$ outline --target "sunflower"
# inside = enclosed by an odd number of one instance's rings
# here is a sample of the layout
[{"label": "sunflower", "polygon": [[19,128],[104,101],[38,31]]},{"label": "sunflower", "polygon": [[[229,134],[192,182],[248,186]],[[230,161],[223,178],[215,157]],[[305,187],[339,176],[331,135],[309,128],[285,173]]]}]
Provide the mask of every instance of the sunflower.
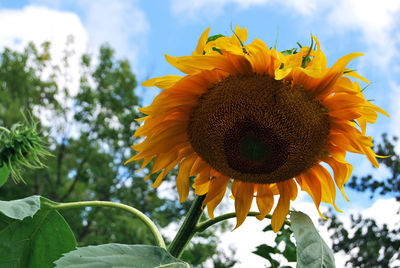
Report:
[{"label": "sunflower", "polygon": [[[363,54],[353,53],[341,58],[331,67],[327,68],[327,61],[316,38],[312,37],[317,46],[303,47],[297,53],[279,52],[257,39],[247,45],[243,45],[247,38],[247,29],[236,27],[232,37],[218,36],[208,37],[210,27],[201,35],[197,47],[191,56],[177,57],[165,56],[168,62],[186,75],[170,75],[151,79],[141,84],[146,87],[155,86],[163,90],[148,107],[138,109],[146,116],[138,120],[145,122],[135,133],[135,137],[145,137],[141,143],[132,146],[138,153],[128,161],[143,160],[141,169],[154,160],[151,171],[145,179],[155,173],[159,173],[152,187],[158,187],[164,178],[175,166],[180,165],[176,180],[180,203],[187,199],[190,186],[190,177],[195,176],[193,186],[195,195],[206,195],[202,205],[207,207],[209,216],[214,219],[214,210],[221,201],[230,182],[235,206],[237,222],[236,228],[243,223],[255,198],[260,213],[256,218],[263,219],[273,209],[275,195],[280,196],[272,215],[271,224],[275,233],[280,229],[288,213],[291,201],[296,199],[299,187],[311,196],[318,210],[321,202],[330,203],[335,209],[336,185],[347,200],[343,187],[352,173],[352,166],[345,161],[346,152],[364,154],[374,166],[378,167],[377,156],[372,150],[372,137],[365,136],[366,124],[376,122],[377,112],[387,115],[385,111],[366,100],[358,83],[350,81],[349,76],[369,83],[366,79],[346,67],[351,60]],[[333,179],[328,169],[328,165],[333,172]]]}]

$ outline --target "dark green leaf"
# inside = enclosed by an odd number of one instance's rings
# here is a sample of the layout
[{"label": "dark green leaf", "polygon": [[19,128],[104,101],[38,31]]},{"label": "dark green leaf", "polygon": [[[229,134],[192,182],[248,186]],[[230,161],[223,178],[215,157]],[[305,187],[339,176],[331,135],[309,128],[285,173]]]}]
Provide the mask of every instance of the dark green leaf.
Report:
[{"label": "dark green leaf", "polygon": [[290,244],[291,243],[286,243],[285,246],[285,248],[283,252],[283,256],[287,259],[288,262],[296,262],[297,260],[297,253],[296,248],[295,246]]},{"label": "dark green leaf", "polygon": [[264,257],[268,259],[267,256],[269,256],[269,254],[280,253],[280,252],[277,248],[269,246],[265,244],[264,244],[257,246],[257,250],[252,253],[254,253],[262,257]]},{"label": "dark green leaf", "polygon": [[272,258],[271,254],[280,253],[281,253],[277,248],[264,244],[258,246],[257,247],[256,251],[253,251],[253,253],[262,257],[266,259],[270,262],[272,268],[279,267],[279,262]]},{"label": "dark green leaf", "polygon": [[301,212],[291,212],[290,217],[291,223],[291,227],[293,231],[294,236],[296,240],[297,248],[297,267],[300,268],[304,267],[309,268],[317,267],[320,268],[322,267],[327,268],[335,267],[335,263],[333,254],[331,250],[323,240],[318,233],[311,220],[307,215]]},{"label": "dark green leaf", "polygon": [[7,201],[0,201],[0,212],[1,212],[8,217],[14,219],[21,220],[28,216],[31,217],[40,209],[40,196],[31,196],[26,198],[17,200]]},{"label": "dark green leaf", "polygon": [[0,187],[6,182],[10,172],[6,165],[2,165],[4,166],[0,167]]},{"label": "dark green leaf", "polygon": [[15,268],[36,267],[45,268],[54,266],[53,262],[61,257],[62,253],[68,252],[76,248],[76,240],[70,228],[61,215],[57,211],[45,210],[41,210],[35,214],[33,218],[27,218],[21,221],[9,218],[0,214],[0,267],[11,267]]},{"label": "dark green leaf", "polygon": [[77,268],[83,267],[87,268],[130,267],[150,268],[157,267],[180,268],[184,268],[191,267],[186,263],[173,257],[164,249],[159,247],[146,245],[105,244],[104,244],[103,245],[83,247],[77,249],[66,254],[61,258],[55,262],[57,268]]}]

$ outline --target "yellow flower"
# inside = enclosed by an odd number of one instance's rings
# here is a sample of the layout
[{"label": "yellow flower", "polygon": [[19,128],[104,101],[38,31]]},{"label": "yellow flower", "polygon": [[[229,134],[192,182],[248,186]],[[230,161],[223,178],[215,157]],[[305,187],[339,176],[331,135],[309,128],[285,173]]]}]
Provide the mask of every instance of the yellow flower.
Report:
[{"label": "yellow flower", "polygon": [[[331,67],[327,68],[327,62],[316,37],[317,49],[303,47],[297,54],[285,55],[273,49],[269,49],[263,41],[256,39],[250,44],[243,45],[247,38],[247,29],[237,27],[232,37],[208,38],[209,28],[202,34],[195,50],[191,56],[177,57],[166,56],[167,61],[186,75],[182,76],[170,75],[144,81],[143,86],[156,86],[163,89],[150,106],[139,109],[146,117],[138,119],[145,122],[135,133],[136,137],[147,137],[142,142],[131,147],[139,153],[126,162],[143,159],[142,169],[154,158],[154,164],[149,175],[160,172],[152,187],[158,187],[165,176],[179,163],[179,169],[176,181],[181,203],[187,199],[190,186],[190,177],[195,176],[193,186],[196,195],[206,195],[202,206],[207,205],[209,217],[214,218],[213,211],[221,201],[231,180],[231,188],[234,199],[237,219],[237,227],[243,223],[250,209],[254,196],[260,213],[258,219],[263,219],[271,210],[274,204],[274,195],[279,195],[279,200],[272,216],[271,224],[275,233],[280,229],[289,210],[290,200],[296,200],[298,185],[312,197],[318,210],[321,202],[330,203],[338,210],[335,204],[336,191],[335,183],[345,197],[344,186],[351,174],[352,166],[344,160],[347,151],[366,155],[372,164],[378,168],[377,155],[371,150],[372,138],[365,135],[366,123],[375,123],[378,112],[388,115],[384,111],[366,100],[358,83],[350,81],[349,76],[368,81],[346,67],[349,61],[363,54],[353,53],[341,58]],[[328,171],[320,162],[328,163],[333,172],[333,179]]]}]

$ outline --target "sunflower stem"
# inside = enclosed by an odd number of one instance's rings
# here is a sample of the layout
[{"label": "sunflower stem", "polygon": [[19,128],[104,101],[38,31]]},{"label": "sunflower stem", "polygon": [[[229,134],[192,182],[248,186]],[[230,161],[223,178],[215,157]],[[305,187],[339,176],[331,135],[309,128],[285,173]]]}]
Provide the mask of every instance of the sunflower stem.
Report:
[{"label": "sunflower stem", "polygon": [[47,208],[59,210],[64,209],[78,208],[87,207],[109,207],[124,210],[138,217],[149,229],[153,235],[156,241],[157,245],[162,248],[166,249],[166,246],[161,234],[156,226],[153,221],[140,211],[130,206],[118,203],[107,201],[86,201],[63,203],[59,203],[45,200],[41,200],[42,203],[45,203]]},{"label": "sunflower stem", "polygon": [[[206,230],[209,227],[219,222],[236,217],[236,213],[234,212],[230,213],[224,214],[209,220],[204,221],[196,225],[195,232],[202,232]],[[251,216],[254,217],[260,214],[259,212],[249,212],[247,216]],[[290,222],[287,220],[285,220],[284,223],[290,226]],[[265,218],[271,219],[272,216],[270,215],[266,215]]]},{"label": "sunflower stem", "polygon": [[171,243],[168,248],[169,253],[173,256],[179,258],[188,243],[196,232],[196,226],[201,215],[202,215],[203,211],[201,207],[204,199],[206,195],[197,196],[191,206],[181,227],[178,231],[175,237]]}]

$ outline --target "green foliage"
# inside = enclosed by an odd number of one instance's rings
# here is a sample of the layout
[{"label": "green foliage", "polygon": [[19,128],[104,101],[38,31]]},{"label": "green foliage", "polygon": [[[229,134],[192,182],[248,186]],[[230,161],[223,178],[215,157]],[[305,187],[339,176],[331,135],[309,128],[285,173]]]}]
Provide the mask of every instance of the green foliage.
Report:
[{"label": "green foliage", "polygon": [[304,267],[308,268],[319,267],[324,267],[326,268],[335,267],[335,263],[333,254],[331,250],[319,235],[317,230],[314,226],[310,218],[305,214],[301,212],[292,211],[290,214],[291,226],[294,236],[296,240],[297,250],[297,267],[300,268]]},{"label": "green foliage", "polygon": [[[0,189],[1,200],[11,200],[23,198],[30,195],[39,195],[48,197],[58,202],[89,200],[117,201],[137,208],[153,219],[158,226],[164,227],[182,217],[187,211],[190,201],[183,204],[178,203],[176,190],[171,189],[171,195],[163,194],[161,198],[157,190],[151,187],[152,181],[143,181],[144,176],[148,171],[147,167],[142,173],[134,174],[139,165],[133,163],[123,167],[123,163],[130,158],[133,153],[129,146],[134,143],[132,136],[139,124],[133,120],[138,117],[139,98],[135,95],[136,79],[127,60],[119,60],[115,58],[113,49],[106,45],[101,47],[97,59],[90,55],[83,55],[81,59],[79,86],[76,95],[71,95],[71,85],[65,77],[69,77],[68,62],[73,51],[67,46],[62,66],[52,66],[49,43],[45,43],[38,49],[32,43],[21,53],[6,48],[0,55],[0,125],[10,129],[13,124],[24,120],[20,110],[33,115],[33,121],[41,121],[36,130],[45,135],[52,156],[43,161],[47,168],[33,170],[27,168],[21,173],[26,180],[26,184],[5,183]],[[138,224],[138,220],[128,215],[98,208],[83,209],[61,211],[63,216],[69,224],[81,246],[105,243],[131,243],[152,244],[155,240],[142,224]],[[199,258],[205,259],[205,253],[198,252]],[[50,119],[42,114],[51,114]]]},{"label": "green foliage", "polygon": [[68,252],[76,247],[76,240],[70,228],[61,215],[57,211],[43,210],[39,210],[32,218],[28,217],[23,220],[13,219],[0,214],[0,258],[1,262],[0,267],[13,267],[17,268],[34,267],[53,267],[53,262],[61,257],[62,253]]},{"label": "green foliage", "polygon": [[0,166],[0,187],[7,181],[10,171],[6,165],[2,165],[4,166]]},{"label": "green foliage", "polygon": [[[320,221],[328,226],[328,230],[335,230],[331,236],[333,243],[333,252],[344,252],[349,257],[345,264],[349,267],[388,267],[392,266],[394,261],[400,259],[400,228],[390,229],[387,225],[379,226],[375,220],[363,217],[359,215],[351,215],[350,219],[351,223],[350,229],[339,220],[336,215],[333,214],[328,216],[328,221]],[[371,197],[378,195],[385,195],[394,196],[399,203],[400,201],[400,157],[395,151],[395,147],[398,140],[395,136],[390,141],[385,134],[383,134],[383,143],[376,145],[376,153],[379,155],[391,156],[387,158],[378,158],[379,162],[384,165],[391,171],[391,175],[387,178],[383,180],[377,179],[370,175],[361,178],[354,176],[347,185],[356,190],[362,192],[369,191]]]},{"label": "green foliage", "polygon": [[51,109],[57,110],[60,106],[55,97],[58,92],[58,88],[55,80],[55,76],[59,70],[55,68],[49,70],[53,71],[48,75],[44,75],[44,69],[51,64],[49,52],[50,44],[46,42],[41,45],[40,50],[31,43],[27,46],[23,52],[21,53],[5,48],[0,57],[0,94],[2,97],[0,101],[0,125],[8,127],[22,120],[20,109],[24,108],[28,111],[32,111],[33,107],[38,104],[45,105]]},{"label": "green foliage", "polygon": [[327,228],[334,231],[331,237],[333,241],[333,252],[344,252],[349,258],[345,263],[350,267],[360,267],[364,268],[371,267],[391,267],[392,262],[400,258],[400,254],[399,250],[400,246],[400,230],[390,230],[386,224],[380,227],[376,224],[375,220],[352,215],[351,216],[351,230],[348,230],[340,220],[333,214],[328,216]]},{"label": "green foliage", "polygon": [[[265,244],[259,245],[254,253],[266,259],[270,262],[270,267],[275,268],[279,268],[277,267],[284,268],[280,264],[278,260],[274,259],[273,254],[280,254],[287,259],[288,262],[296,262],[296,248],[295,244],[291,241],[291,237],[293,237],[293,233],[290,227],[285,224],[280,231],[276,235],[275,241],[275,245],[271,245]],[[267,232],[273,232],[271,225],[269,225],[262,231]],[[279,248],[282,243],[284,245],[284,249],[282,252]]]},{"label": "green foliage", "polygon": [[79,248],[64,255],[62,258],[55,262],[56,267],[71,268],[79,267],[92,268],[125,267],[130,267],[153,268],[160,267],[183,268],[189,268],[190,265],[177,259],[172,256],[164,249],[156,246],[140,245],[107,244],[106,244],[103,245],[83,247]]},{"label": "green foliage", "polygon": [[279,267],[279,264],[281,264],[270,255],[273,254],[280,253],[280,252],[277,247],[272,247],[268,245],[264,244],[262,244],[256,247],[258,248],[253,253],[267,259],[270,263],[270,267],[273,268]]},{"label": "green foliage", "polygon": [[[165,199],[158,198],[157,193],[150,186],[150,182],[143,182],[142,178],[133,174],[138,165],[131,165],[127,167],[122,166],[132,152],[129,147],[133,142],[131,137],[137,125],[134,120],[137,116],[138,97],[133,93],[136,86],[135,77],[127,60],[115,60],[113,50],[107,46],[102,46],[96,65],[89,54],[82,57],[80,84],[80,88],[76,96],[70,96],[61,90],[56,82],[62,79],[58,67],[52,67],[49,61],[50,55],[41,57],[44,53],[39,53],[32,44],[23,54],[6,50],[2,55],[0,70],[6,80],[0,88],[2,97],[0,104],[2,115],[0,120],[5,118],[4,125],[11,125],[22,119],[20,113],[7,104],[12,102],[34,115],[34,110],[46,110],[52,113],[54,121],[46,124],[53,125],[51,129],[41,126],[42,132],[49,133],[48,140],[53,157],[46,159],[45,163],[48,168],[36,170],[26,170],[22,175],[29,179],[25,184],[15,185],[11,183],[4,185],[0,190],[0,196],[6,200],[22,198],[28,195],[40,194],[59,202],[82,200],[118,200],[147,212],[155,219],[161,214],[161,207],[168,209],[176,209],[176,203],[170,203],[165,207]],[[70,224],[81,245],[101,243],[102,241],[127,243],[132,240],[148,243],[152,242],[152,237],[135,225],[135,219],[120,220],[124,216],[95,209],[76,211],[63,211],[63,215]],[[73,103],[73,109],[59,104],[55,95],[59,93],[66,97],[63,101]],[[47,71],[53,74],[49,79],[55,83],[43,81],[45,65],[48,67]],[[168,212],[172,220],[177,216],[173,212]],[[44,96],[44,98],[36,98],[31,95]],[[30,86],[30,91],[22,91]],[[74,120],[69,119],[72,112]],[[18,75],[19,79],[11,78]],[[11,96],[11,91],[16,96]],[[17,119],[14,114],[19,114]]]},{"label": "green foliage", "polygon": [[23,199],[8,201],[0,201],[0,212],[4,214],[6,216],[13,219],[21,220],[27,217],[33,217],[40,208],[40,196],[31,196]]}]

